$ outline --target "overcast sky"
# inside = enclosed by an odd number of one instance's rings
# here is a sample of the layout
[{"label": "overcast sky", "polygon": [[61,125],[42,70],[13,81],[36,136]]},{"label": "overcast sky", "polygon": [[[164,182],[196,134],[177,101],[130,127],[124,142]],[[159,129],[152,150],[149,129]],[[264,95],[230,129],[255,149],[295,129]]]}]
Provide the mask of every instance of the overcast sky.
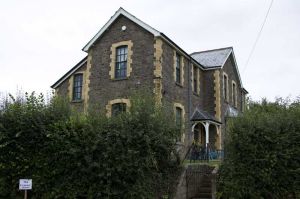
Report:
[{"label": "overcast sky", "polygon": [[188,53],[211,49],[233,46],[244,87],[248,90],[251,97],[256,100],[266,97],[271,100],[278,96],[286,97],[288,96],[295,97],[300,95],[300,0],[275,0],[268,17],[263,31],[248,65],[245,69],[246,62],[270,4],[271,0],[138,0],[115,0],[111,1],[89,0],[8,0],[2,2],[0,8],[0,92],[4,93],[8,92],[15,93],[18,88],[24,91],[46,92],[51,90],[50,86],[86,55],[81,49],[92,38],[117,10],[121,7],[156,29],[164,33]]}]

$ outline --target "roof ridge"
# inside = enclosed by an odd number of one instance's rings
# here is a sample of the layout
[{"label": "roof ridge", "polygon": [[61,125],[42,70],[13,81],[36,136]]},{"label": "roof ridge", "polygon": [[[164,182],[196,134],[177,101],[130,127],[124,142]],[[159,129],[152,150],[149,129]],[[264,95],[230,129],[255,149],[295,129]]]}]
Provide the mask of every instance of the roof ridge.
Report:
[{"label": "roof ridge", "polygon": [[115,14],[114,15],[110,17],[110,18],[105,24],[92,38],[83,48],[82,50],[86,52],[89,50],[89,49],[96,41],[115,20],[121,15],[125,16],[126,17],[130,20],[137,24],[154,35],[155,36],[160,36],[161,34],[161,32],[157,30],[143,21],[133,15],[121,7],[115,12]]},{"label": "roof ridge", "polygon": [[214,49],[207,50],[194,52],[189,55],[192,55],[201,53],[208,52],[216,51],[228,49],[233,49],[233,48],[231,45],[230,47],[226,47]]}]

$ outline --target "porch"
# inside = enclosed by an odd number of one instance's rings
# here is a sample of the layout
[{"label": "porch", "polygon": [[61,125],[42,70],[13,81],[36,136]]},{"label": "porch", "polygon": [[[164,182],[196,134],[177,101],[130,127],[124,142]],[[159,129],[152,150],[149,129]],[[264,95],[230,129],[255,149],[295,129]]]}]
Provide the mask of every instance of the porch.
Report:
[{"label": "porch", "polygon": [[221,142],[221,123],[213,116],[208,113],[197,108],[194,113],[191,119],[192,123],[192,133],[193,139],[191,147],[190,145],[189,153],[187,157],[191,162],[201,161],[218,160],[223,159],[223,152]]}]

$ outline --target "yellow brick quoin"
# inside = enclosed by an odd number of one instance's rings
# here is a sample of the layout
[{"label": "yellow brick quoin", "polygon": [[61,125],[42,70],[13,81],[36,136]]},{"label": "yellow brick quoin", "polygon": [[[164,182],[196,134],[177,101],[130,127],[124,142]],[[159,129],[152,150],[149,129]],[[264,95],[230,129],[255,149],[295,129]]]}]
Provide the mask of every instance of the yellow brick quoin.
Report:
[{"label": "yellow brick quoin", "polygon": [[162,62],[162,55],[163,51],[162,46],[163,43],[161,39],[159,38],[155,38],[154,47],[154,81],[153,79],[154,87],[153,89],[156,105],[161,105],[162,101]]},{"label": "yellow brick quoin", "polygon": [[154,49],[154,69],[155,67],[154,72],[154,76],[157,77],[162,77],[162,56],[163,52],[162,45],[163,43],[161,39],[159,38],[155,38]]},{"label": "yellow brick quoin", "polygon": [[84,82],[83,92],[84,106],[84,112],[87,113],[88,107],[89,93],[90,77],[91,71],[90,73],[92,62],[92,53],[93,53],[92,49],[91,49],[88,55],[87,62],[86,73],[85,71],[84,77],[85,81]]}]

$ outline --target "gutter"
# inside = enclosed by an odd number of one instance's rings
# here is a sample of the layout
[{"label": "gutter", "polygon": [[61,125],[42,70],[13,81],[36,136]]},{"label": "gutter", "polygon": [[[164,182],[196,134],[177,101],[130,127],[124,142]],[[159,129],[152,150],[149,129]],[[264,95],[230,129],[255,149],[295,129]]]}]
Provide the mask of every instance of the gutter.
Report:
[{"label": "gutter", "polygon": [[[192,107],[191,106],[192,102],[191,95],[192,97],[191,88],[191,83],[192,85],[191,78],[191,65],[192,63],[191,56],[188,63],[188,105],[189,115],[188,119],[189,117],[188,121],[189,125],[187,126],[191,127],[191,121],[190,119],[192,115],[191,116],[192,109],[191,111]],[[191,130],[193,129],[189,129],[190,131],[189,135],[189,139],[190,141],[192,136],[192,132]]]}]

